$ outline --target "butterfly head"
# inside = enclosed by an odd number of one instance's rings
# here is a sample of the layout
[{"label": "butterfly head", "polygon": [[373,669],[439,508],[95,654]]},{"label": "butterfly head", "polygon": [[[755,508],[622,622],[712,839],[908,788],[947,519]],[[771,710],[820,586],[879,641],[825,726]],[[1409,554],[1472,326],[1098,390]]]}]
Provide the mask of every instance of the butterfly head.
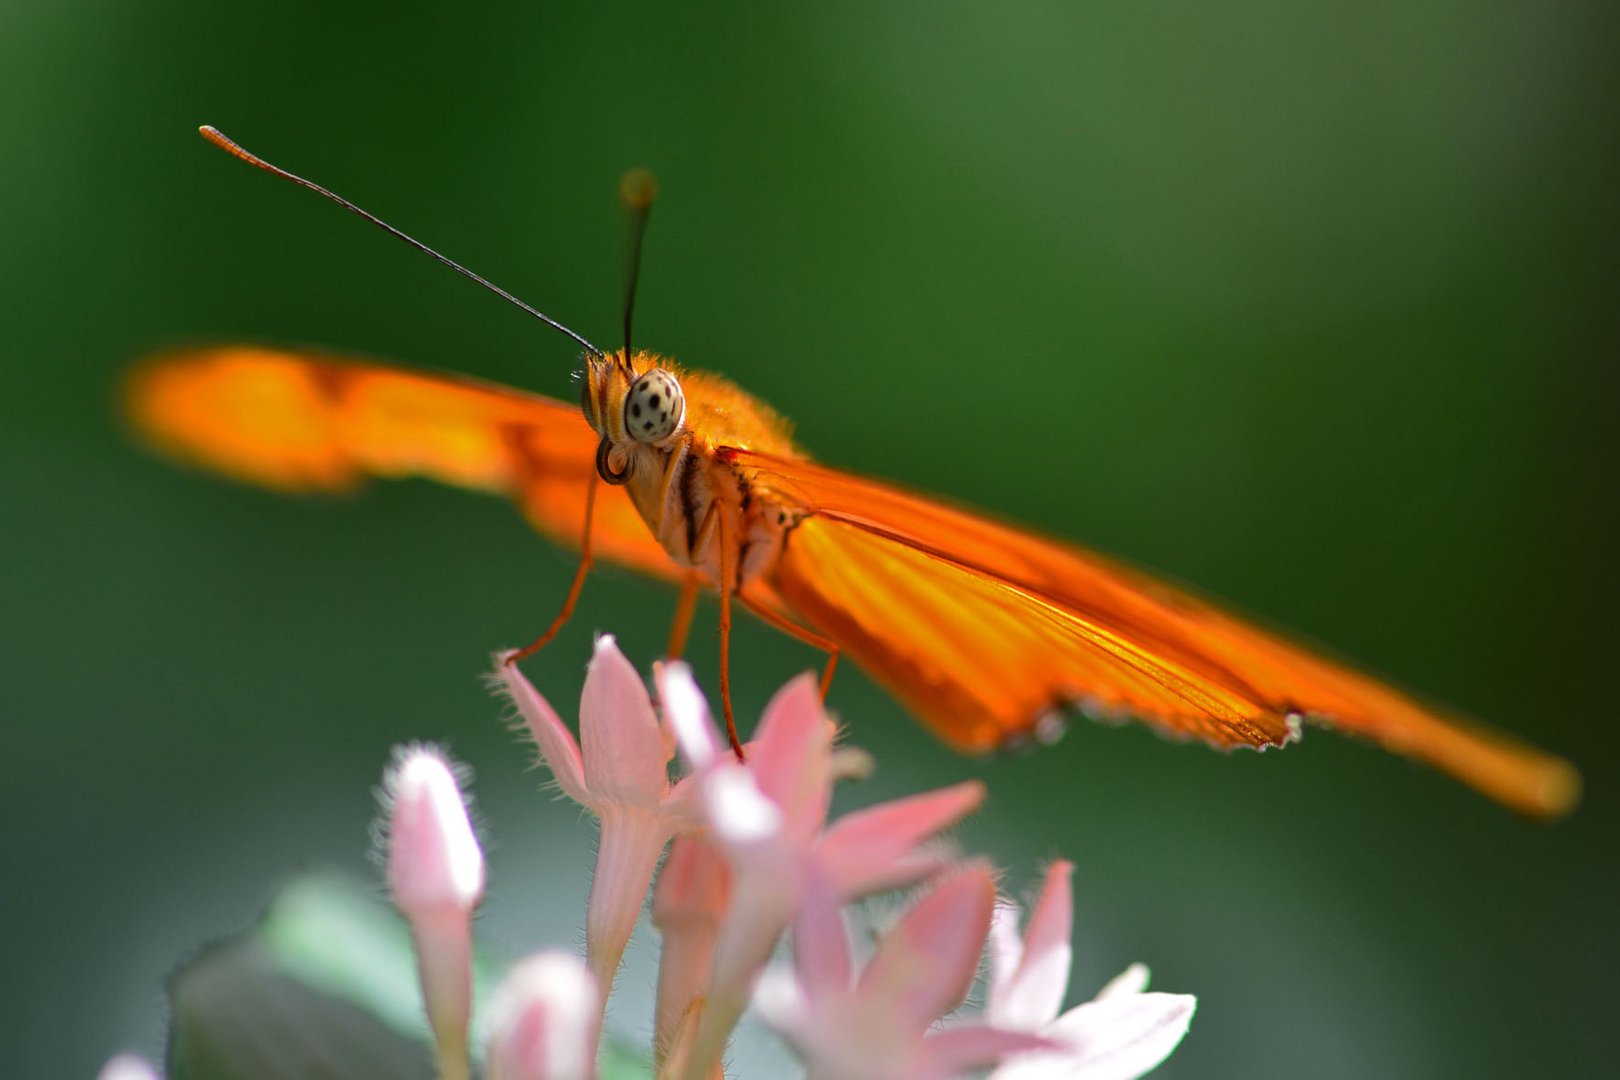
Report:
[{"label": "butterfly head", "polygon": [[[619,354],[589,360],[581,390],[582,410],[590,425],[603,438],[604,454],[612,449],[614,458],[624,462],[634,445],[664,446],[680,435],[686,416],[685,397],[678,376],[655,355],[637,351],[626,365]],[[615,470],[604,471],[604,478],[612,481]]]}]

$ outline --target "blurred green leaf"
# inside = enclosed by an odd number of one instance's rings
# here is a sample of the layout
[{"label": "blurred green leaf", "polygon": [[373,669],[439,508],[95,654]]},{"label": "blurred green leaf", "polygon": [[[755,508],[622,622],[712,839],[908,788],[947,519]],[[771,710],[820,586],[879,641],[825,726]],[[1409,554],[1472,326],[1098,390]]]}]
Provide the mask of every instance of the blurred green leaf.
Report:
[{"label": "blurred green leaf", "polygon": [[[423,1009],[408,929],[398,916],[363,887],[344,877],[316,876],[296,880],[275,899],[257,933],[281,972],[309,987],[354,1003],[400,1034],[425,1042],[431,1038]],[[475,970],[475,1000],[482,1000],[490,987],[487,973]]]},{"label": "blurred green leaf", "polygon": [[[170,1074],[183,1080],[403,1077],[434,1077],[431,1035],[423,1012],[408,928],[396,913],[364,886],[344,876],[320,874],[300,878],[283,889],[254,930],[210,948],[182,969],[171,985],[173,1024],[170,1042]],[[602,1049],[600,1072],[608,1080],[651,1077],[651,1062],[637,1051],[609,1042]],[[475,1003],[486,1001],[497,978],[487,961],[474,960]]]},{"label": "blurred green leaf", "polygon": [[356,1003],[312,987],[280,969],[277,957],[258,931],[210,949],[181,972],[171,985],[172,1021],[169,1055],[169,1075],[184,1080],[315,1080],[322,1078],[432,1078],[435,1074],[431,1048],[425,1041],[402,1034]]}]

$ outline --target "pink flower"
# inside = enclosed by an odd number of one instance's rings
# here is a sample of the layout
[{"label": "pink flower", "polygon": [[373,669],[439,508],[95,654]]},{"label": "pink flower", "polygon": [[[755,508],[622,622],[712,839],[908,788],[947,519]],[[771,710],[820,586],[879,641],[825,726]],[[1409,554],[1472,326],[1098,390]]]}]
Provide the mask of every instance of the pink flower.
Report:
[{"label": "pink flower", "polygon": [[658,876],[652,902],[652,921],[662,937],[654,1031],[655,1059],[661,1063],[675,1046],[677,1034],[708,987],[719,926],[732,898],[731,871],[722,853],[709,842],[695,837],[676,838]]},{"label": "pink flower", "polygon": [[594,814],[600,823],[600,839],[586,918],[587,958],[605,1001],[666,843],[677,833],[697,830],[700,823],[689,800],[690,784],[671,784],[667,768],[674,753],[674,741],[658,720],[642,680],[608,634],[598,638],[581,697],[578,741],[516,666],[505,663],[505,654],[497,657],[491,682],[508,694],[560,790]]},{"label": "pink flower", "polygon": [[[741,762],[721,739],[689,670],[678,662],[655,668],[663,719],[611,637],[602,636],[586,676],[578,740],[530,683],[498,656],[493,680],[510,696],[558,787],[599,819],[601,838],[586,918],[586,958],[545,952],[516,964],[482,1011],[490,1080],[592,1080],[611,983],[665,848],[675,839],[653,894],[652,920],[662,939],[652,1058],[659,1080],[721,1080],[726,1041],[750,1000],[805,1062],[809,1076],[831,1080],[934,1080],[993,1069],[992,1080],[1062,1077],[1129,1080],[1156,1066],[1184,1036],[1196,1003],[1191,996],[1146,993],[1147,970],[1135,964],[1089,1002],[1060,1015],[1071,964],[1071,865],[1053,864],[1022,935],[1016,905],[997,906],[994,871],[986,860],[955,861],[937,842],[938,835],[983,801],[983,785],[971,781],[866,808],[828,822],[833,784],[871,769],[865,754],[834,746],[836,731],[809,676],[792,680],[773,697]],[[485,868],[453,762],[431,746],[398,748],[382,783],[388,884],[413,938],[421,993],[445,1080],[468,1080],[472,993],[471,920],[485,892]],[[915,885],[926,878],[930,885],[858,965],[841,906],[863,896]],[[991,962],[986,1012],[976,1020],[953,1019],[972,986],[988,937]],[[105,1064],[99,1080],[156,1080],[151,1065],[122,1055]],[[364,1073],[366,1045],[331,1045],[337,1071]],[[791,927],[794,965],[766,970],[770,956]],[[679,747],[691,773],[673,783],[668,768]],[[384,1014],[395,995],[361,994]]]},{"label": "pink flower", "polygon": [[983,798],[982,784],[970,782],[861,810],[826,826],[835,766],[833,743],[835,728],[823,709],[815,680],[807,674],[788,683],[769,703],[742,765],[727,754],[686,665],[661,666],[656,677],[667,720],[701,789],[703,814],[713,839],[730,864],[736,901],[726,910],[715,938],[710,986],[687,1076],[703,1072],[718,1058],[726,1038],[746,1004],[751,984],[799,908],[804,883],[814,876],[840,901],[908,884],[939,870],[948,860],[920,846],[976,807]]},{"label": "pink flower", "polygon": [[994,875],[986,863],[975,861],[963,864],[914,905],[878,943],[870,961],[858,977],[854,974],[850,942],[833,893],[816,880],[808,883],[794,931],[794,974],[772,971],[761,984],[755,1005],[805,1061],[810,1077],[836,1077],[845,1080],[928,1080],[992,1066],[1009,1054],[1048,1048],[1051,1044],[1040,1036],[983,1025],[959,1025],[931,1031],[937,1021],[962,1003],[974,979],[995,903]]},{"label": "pink flower", "polygon": [[1148,969],[1136,963],[1108,984],[1093,1000],[1059,1015],[1071,969],[1072,864],[1061,861],[1052,864],[1021,939],[1017,931],[1018,908],[1009,902],[996,909],[990,943],[990,982],[986,1015],[997,1026],[1037,1033],[1055,1044],[1052,1049],[1017,1055],[992,1073],[993,1080],[1043,1080],[1059,1076],[1079,1080],[1131,1080],[1153,1069],[1173,1051],[1188,1030],[1196,1004],[1195,996],[1146,992]]},{"label": "pink flower", "polygon": [[517,963],[493,994],[489,1008],[490,1037],[486,1053],[489,1080],[589,1080],[594,1074],[603,1005],[593,975],[578,958],[561,952],[544,952]]},{"label": "pink flower", "polygon": [[449,1078],[468,1076],[467,1032],[471,1006],[471,917],[484,892],[485,868],[451,763],[436,748],[413,746],[397,749],[395,762],[384,774],[383,796],[387,815],[386,837],[388,878],[393,900],[411,928],[424,1004],[438,1049],[441,1076]]}]

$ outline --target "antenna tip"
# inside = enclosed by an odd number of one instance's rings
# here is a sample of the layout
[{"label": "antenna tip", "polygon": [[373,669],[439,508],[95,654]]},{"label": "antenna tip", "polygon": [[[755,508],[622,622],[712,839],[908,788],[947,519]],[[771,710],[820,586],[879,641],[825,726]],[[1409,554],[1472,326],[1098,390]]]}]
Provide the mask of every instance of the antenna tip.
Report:
[{"label": "antenna tip", "polygon": [[199,134],[208,142],[223,149],[232,150],[236,144],[212,125],[205,124],[198,127]]},{"label": "antenna tip", "polygon": [[652,172],[642,167],[633,167],[625,172],[620,180],[619,189],[620,198],[627,209],[636,212],[645,212],[656,198],[658,190],[657,180]]}]

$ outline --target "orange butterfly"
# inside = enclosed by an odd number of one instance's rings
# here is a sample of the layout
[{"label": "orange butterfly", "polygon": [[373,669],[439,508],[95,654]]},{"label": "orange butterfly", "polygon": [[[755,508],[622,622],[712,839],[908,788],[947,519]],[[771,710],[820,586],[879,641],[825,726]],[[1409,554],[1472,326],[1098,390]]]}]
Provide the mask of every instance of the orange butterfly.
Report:
[{"label": "orange butterfly", "polygon": [[[822,689],[846,652],[954,748],[982,752],[1025,739],[1047,740],[1077,704],[1093,715],[1136,717],[1175,737],[1195,736],[1219,748],[1286,746],[1306,720],[1350,732],[1442,769],[1520,812],[1540,817],[1563,815],[1579,797],[1579,776],[1567,762],[1466,722],[1138,570],[1080,547],[1036,536],[931,498],[814,463],[792,443],[778,414],[728,381],[628,347],[629,303],[624,351],[607,352],[502,292],[585,348],[582,407],[467,379],[307,354],[231,345],[159,356],[138,366],[128,385],[129,411],[150,440],[169,452],[246,480],[289,491],[348,490],[368,476],[421,476],[513,497],[537,529],[584,554],[559,618],[522,655],[543,646],[569,616],[592,559],[605,558],[677,584],[682,592],[668,652],[679,655],[700,589],[719,591],[722,698],[733,743],[728,661],[732,603],[829,654]],[[209,127],[203,135],[242,159],[329,197],[492,289],[488,283],[328,191],[256,158]],[[628,188],[639,235],[650,198],[650,179]]]}]

